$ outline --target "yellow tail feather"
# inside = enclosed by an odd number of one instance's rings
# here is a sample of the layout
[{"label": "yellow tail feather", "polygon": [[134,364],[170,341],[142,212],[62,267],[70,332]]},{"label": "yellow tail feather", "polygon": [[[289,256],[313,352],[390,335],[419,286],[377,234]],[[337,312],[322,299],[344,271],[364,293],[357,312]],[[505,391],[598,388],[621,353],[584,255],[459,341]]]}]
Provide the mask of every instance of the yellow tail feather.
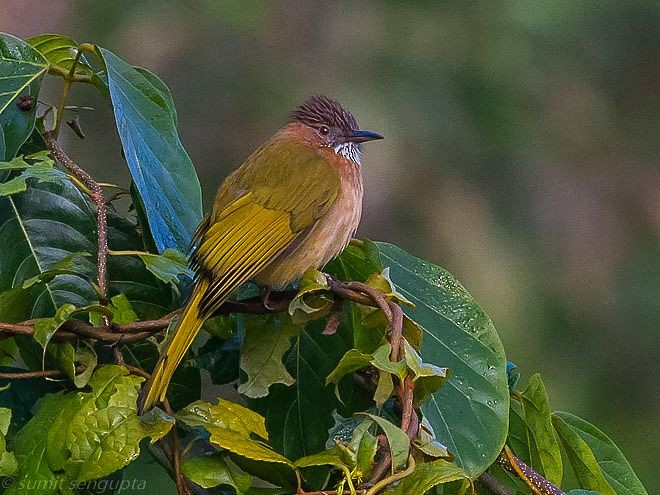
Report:
[{"label": "yellow tail feather", "polygon": [[199,313],[199,304],[209,286],[208,280],[202,279],[197,284],[190,298],[181,315],[172,339],[167,346],[165,351],[161,356],[150,378],[142,389],[138,402],[140,413],[147,411],[157,403],[163,401],[172,375],[178,366],[200,330],[205,320]]}]

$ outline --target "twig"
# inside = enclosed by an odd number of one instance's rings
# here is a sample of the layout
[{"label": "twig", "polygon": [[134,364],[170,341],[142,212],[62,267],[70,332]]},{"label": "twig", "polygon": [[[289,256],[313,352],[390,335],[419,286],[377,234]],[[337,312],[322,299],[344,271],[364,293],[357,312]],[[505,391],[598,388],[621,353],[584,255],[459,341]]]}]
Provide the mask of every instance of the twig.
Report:
[{"label": "twig", "polygon": [[[40,370],[36,371],[16,372],[4,372],[0,373],[0,379],[5,379],[9,380],[20,379],[43,378],[50,378],[59,377],[65,375],[65,372],[58,370]],[[84,372],[85,366],[78,366],[75,370],[76,373]]]},{"label": "twig", "polygon": [[344,299],[337,298],[333,303],[326,325],[321,335],[333,335],[336,333],[339,326],[343,309],[343,305]]},{"label": "twig", "polygon": [[505,446],[497,461],[503,468],[515,474],[533,491],[534,495],[565,495],[563,491],[513,454],[509,447]]},{"label": "twig", "polygon": [[381,490],[390,485],[400,480],[413,473],[416,467],[416,463],[413,456],[409,454],[408,461],[408,467],[403,471],[401,471],[381,480],[368,490],[365,495],[374,495],[378,494]]},{"label": "twig", "polygon": [[107,237],[107,209],[102,188],[89,174],[80,167],[70,158],[56,140],[57,133],[53,131],[49,131],[44,134],[44,139],[54,159],[66,168],[92,192],[91,197],[97,208],[97,228],[98,244],[97,267],[97,282],[100,302],[104,305],[107,304],[107,256],[108,252]]},{"label": "twig", "polygon": [[500,481],[488,472],[485,472],[476,479],[478,483],[488,490],[490,494],[495,495],[514,495],[511,491],[506,488]]}]

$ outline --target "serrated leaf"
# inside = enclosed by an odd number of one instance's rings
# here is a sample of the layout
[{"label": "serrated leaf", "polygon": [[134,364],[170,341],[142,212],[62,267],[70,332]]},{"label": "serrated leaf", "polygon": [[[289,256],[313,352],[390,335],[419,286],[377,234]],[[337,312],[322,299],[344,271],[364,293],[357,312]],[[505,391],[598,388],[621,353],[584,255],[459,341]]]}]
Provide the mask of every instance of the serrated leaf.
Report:
[{"label": "serrated leaf", "polygon": [[417,306],[415,311],[406,310],[411,318],[423,329],[424,337],[420,352],[428,362],[451,369],[452,377],[422,405],[422,411],[432,425],[440,442],[447,446],[466,473],[473,478],[482,473],[496,458],[504,443],[507,434],[509,397],[506,375],[506,361],[503,348],[492,322],[458,281],[442,268],[414,257],[393,245],[378,243],[383,263],[391,268],[391,275],[399,291]]},{"label": "serrated leaf", "polygon": [[[25,40],[45,57],[52,66],[56,66],[64,71],[70,71],[75,60],[78,50],[78,45],[71,37],[55,34],[43,34]],[[87,61],[83,55],[76,65],[75,74],[91,76],[94,71]]]},{"label": "serrated leaf", "polygon": [[402,495],[423,494],[432,488],[439,485],[468,477],[464,470],[455,464],[444,460],[437,460],[429,463],[419,463],[413,473],[402,480],[400,484],[391,491],[391,495]]},{"label": "serrated leaf", "polygon": [[410,445],[410,441],[407,435],[403,430],[384,418],[372,414],[364,413],[363,414],[378,424],[385,434],[387,438],[392,458],[392,471],[396,472],[406,467],[408,460]]},{"label": "serrated leaf", "polygon": [[250,398],[257,398],[266,396],[271,386],[278,383],[289,385],[293,384],[295,380],[286,369],[282,359],[291,346],[291,340],[301,329],[282,318],[272,316],[262,318],[246,318],[245,331],[245,338],[241,352],[240,367],[247,375],[247,380],[239,385],[238,392]]},{"label": "serrated leaf", "polygon": [[112,322],[118,324],[126,324],[134,322],[138,318],[130,302],[125,294],[118,294],[110,298],[108,308],[112,315]]},{"label": "serrated leaf", "polygon": [[293,465],[287,458],[279,454],[266,445],[260,442],[247,437],[240,433],[232,430],[221,428],[205,426],[210,434],[210,442],[228,451],[252,460],[273,463],[283,464],[292,467]]},{"label": "serrated leaf", "polygon": [[[41,84],[48,67],[48,63],[39,52],[20,39],[8,34],[0,33],[0,161],[11,160],[26,141],[32,132],[35,122],[38,98]],[[32,98],[33,103],[32,108],[23,110],[17,105],[22,97]]]},{"label": "serrated leaf", "polygon": [[252,433],[266,440],[268,439],[268,433],[265,426],[265,419],[257,413],[243,406],[221,398],[217,404],[201,401],[197,401],[187,406],[176,414],[175,417],[190,426],[200,426],[208,429],[210,427],[222,429],[228,429],[237,432],[248,438]]},{"label": "serrated leaf", "polygon": [[552,416],[552,422],[562,442],[567,453],[575,474],[582,488],[598,491],[603,495],[648,495],[646,490],[623,454],[610,438],[592,424],[574,415],[564,412],[555,412]]},{"label": "serrated leaf", "polygon": [[6,182],[0,183],[0,197],[12,195],[23,192],[27,189],[27,181],[31,179],[38,183],[47,182],[55,182],[67,179],[67,175],[61,171],[45,165],[34,165],[26,169],[19,175],[10,179]]},{"label": "serrated leaf", "polygon": [[128,464],[139,455],[139,441],[148,436],[162,434],[162,425],[156,427],[142,423],[136,413],[137,394],[142,378],[128,375],[126,369],[118,366],[103,366],[96,371],[89,382],[91,392],[59,393],[47,396],[40,401],[34,416],[14,438],[15,453],[19,466],[17,480],[36,480],[81,482],[106,476]]},{"label": "serrated leaf", "polygon": [[162,252],[167,248],[174,248],[182,252],[187,250],[193,231],[202,218],[201,189],[193,166],[179,139],[176,129],[176,117],[171,110],[171,100],[164,97],[161,81],[146,75],[146,69],[137,70],[106,49],[98,47],[98,52],[105,63],[108,93],[110,97],[117,127],[128,166],[145,207],[150,229],[158,250]]},{"label": "serrated leaf", "polygon": [[212,488],[221,485],[225,485],[233,487],[236,491],[236,495],[244,495],[250,487],[252,483],[252,477],[246,474],[242,474],[228,465],[221,455],[217,455],[196,456],[185,456],[182,461],[182,470],[185,476],[190,480],[203,488]]},{"label": "serrated leaf", "polygon": [[521,405],[528,433],[528,442],[531,452],[531,467],[540,472],[555,485],[560,486],[563,473],[563,465],[559,445],[552,425],[551,414],[548,404],[546,390],[539,373],[532,376],[527,387],[522,396]]}]

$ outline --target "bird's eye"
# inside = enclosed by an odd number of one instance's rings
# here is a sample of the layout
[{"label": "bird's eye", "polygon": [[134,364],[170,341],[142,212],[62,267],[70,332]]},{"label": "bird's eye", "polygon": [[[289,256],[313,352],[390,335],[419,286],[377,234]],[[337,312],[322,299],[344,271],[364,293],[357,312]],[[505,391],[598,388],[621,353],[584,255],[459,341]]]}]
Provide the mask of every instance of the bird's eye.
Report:
[{"label": "bird's eye", "polygon": [[329,128],[325,126],[321,126],[319,129],[319,133],[324,136],[328,135],[329,133]]}]

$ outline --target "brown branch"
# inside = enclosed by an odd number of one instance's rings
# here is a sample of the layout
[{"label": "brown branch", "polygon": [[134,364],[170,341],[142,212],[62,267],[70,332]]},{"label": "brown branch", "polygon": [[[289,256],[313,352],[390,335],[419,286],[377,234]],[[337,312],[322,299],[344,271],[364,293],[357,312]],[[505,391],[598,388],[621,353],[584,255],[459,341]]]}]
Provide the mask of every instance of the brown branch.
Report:
[{"label": "brown branch", "polygon": [[477,477],[476,481],[487,490],[488,490],[489,494],[496,495],[514,495],[513,493],[491,474],[486,472]]},{"label": "brown branch", "polygon": [[56,132],[49,131],[44,134],[44,139],[55,161],[59,163],[68,170],[91,191],[90,197],[95,204],[97,209],[97,229],[98,243],[97,266],[97,282],[100,301],[103,305],[107,304],[107,257],[108,253],[107,236],[107,209],[102,188],[93,178],[70,158],[59,144],[56,137]]},{"label": "brown branch", "polygon": [[[43,378],[53,378],[62,376],[66,375],[64,371],[58,370],[40,370],[36,371],[16,372],[4,372],[0,373],[0,379],[5,379],[9,380],[20,379]],[[75,370],[76,373],[79,373],[85,370],[85,366],[78,366]]]}]

